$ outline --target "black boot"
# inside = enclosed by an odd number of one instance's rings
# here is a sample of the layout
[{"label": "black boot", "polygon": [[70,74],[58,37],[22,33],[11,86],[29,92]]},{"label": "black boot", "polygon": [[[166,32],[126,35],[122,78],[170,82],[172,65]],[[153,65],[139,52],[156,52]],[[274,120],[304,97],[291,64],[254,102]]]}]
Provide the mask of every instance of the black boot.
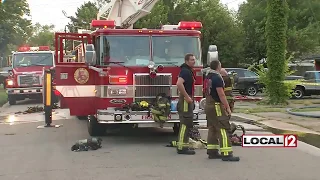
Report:
[{"label": "black boot", "polygon": [[218,153],[214,154],[209,154],[208,157],[210,159],[220,159],[223,157]]},{"label": "black boot", "polygon": [[208,154],[208,158],[211,159],[221,159],[222,157],[219,152],[218,150],[211,150]]},{"label": "black boot", "polygon": [[187,148],[189,149],[177,150],[178,155],[179,154],[191,155],[195,155],[195,151],[191,149]]},{"label": "black boot", "polygon": [[240,161],[240,158],[236,156],[230,155],[226,156],[222,156],[221,160],[222,158],[222,161],[235,161],[233,162],[237,161]]}]

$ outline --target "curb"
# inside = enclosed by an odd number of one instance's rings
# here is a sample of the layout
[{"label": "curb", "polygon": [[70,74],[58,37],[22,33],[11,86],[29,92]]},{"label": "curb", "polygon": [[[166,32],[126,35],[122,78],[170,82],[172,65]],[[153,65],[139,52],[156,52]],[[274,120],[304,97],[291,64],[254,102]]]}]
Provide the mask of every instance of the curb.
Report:
[{"label": "curb", "polygon": [[307,114],[299,112],[292,112],[293,109],[301,109],[316,108],[320,108],[320,106],[304,106],[306,107],[294,108],[287,108],[286,111],[287,113],[292,115],[306,117],[316,118],[320,118],[320,115]]}]

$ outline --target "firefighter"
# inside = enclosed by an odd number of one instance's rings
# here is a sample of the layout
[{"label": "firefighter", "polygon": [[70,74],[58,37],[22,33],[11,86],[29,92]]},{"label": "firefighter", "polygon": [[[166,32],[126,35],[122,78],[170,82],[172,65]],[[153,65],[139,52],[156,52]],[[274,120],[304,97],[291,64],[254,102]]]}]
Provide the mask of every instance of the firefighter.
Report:
[{"label": "firefighter", "polygon": [[177,153],[180,154],[194,155],[195,153],[194,149],[189,148],[189,133],[193,126],[193,112],[194,106],[193,95],[195,79],[195,76],[193,72],[193,68],[195,64],[195,56],[192,54],[186,54],[184,59],[185,63],[180,66],[181,70],[176,84],[179,91],[179,100],[177,106],[180,122],[180,129],[178,137],[177,149]]},{"label": "firefighter", "polygon": [[[231,110],[228,103],[224,90],[225,83],[222,78],[220,73],[221,69],[221,65],[220,61],[216,60],[210,63],[210,67],[211,71],[207,76],[205,80],[205,87],[204,91],[206,98],[206,102],[205,111],[207,118],[208,132],[207,153],[209,159],[221,159],[224,161],[239,161],[241,158],[233,156],[232,146],[229,135],[226,131],[230,129],[230,124],[229,122],[231,114]],[[219,154],[219,149],[220,151],[221,154]]]},{"label": "firefighter", "polygon": [[225,94],[229,105],[230,107],[231,112],[233,112],[234,108],[234,101],[232,91],[233,91],[234,79],[233,75],[228,76],[230,75],[228,73],[223,67],[220,71],[220,73],[222,77],[225,84],[224,91]]}]

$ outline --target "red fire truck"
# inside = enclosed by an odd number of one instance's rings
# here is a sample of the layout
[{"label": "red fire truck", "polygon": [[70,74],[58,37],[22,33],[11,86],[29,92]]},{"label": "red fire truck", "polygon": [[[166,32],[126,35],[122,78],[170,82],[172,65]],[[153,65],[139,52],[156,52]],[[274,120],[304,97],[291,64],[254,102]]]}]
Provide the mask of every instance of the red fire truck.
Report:
[{"label": "red fire truck", "polygon": [[[205,122],[205,116],[202,112],[202,106],[199,102],[203,98],[202,87],[203,81],[200,38],[202,26],[201,22],[181,22],[177,25],[164,26],[160,29],[131,29],[133,23],[148,13],[157,1],[148,1],[136,4],[134,0],[123,0],[123,6],[117,1],[113,1],[107,6],[112,6],[108,18],[117,20],[93,20],[91,26],[98,29],[90,34],[55,33],[56,48],[55,52],[56,60],[54,84],[56,88],[56,94],[61,94],[61,100],[70,110],[70,115],[88,117],[88,130],[90,135],[94,136],[103,134],[108,127],[128,125],[135,125],[135,127],[160,127],[152,119],[147,111],[132,110],[124,109],[123,106],[142,101],[152,102],[159,93],[165,93],[171,96],[173,100],[178,99],[178,91],[176,85],[177,78],[186,53],[193,53],[197,59],[194,71],[196,75],[195,90],[195,100],[199,105],[194,108],[194,123]],[[85,62],[63,62],[63,42],[65,38],[84,42],[83,51],[85,55]],[[173,127],[174,131],[178,133],[179,123],[177,111],[173,110],[165,126]],[[217,58],[217,50],[210,47],[209,58]],[[112,7],[122,8],[123,16],[119,18],[118,9]],[[104,14],[100,11],[98,18]],[[110,9],[105,6],[102,10]]]},{"label": "red fire truck", "polygon": [[17,52],[13,52],[11,62],[12,70],[9,71],[9,75],[6,81],[6,90],[7,90],[9,105],[15,105],[17,100],[22,100],[26,98],[37,99],[42,99],[42,77],[43,68],[49,68],[54,66],[54,52],[50,50],[49,46],[44,46],[34,47],[24,46],[19,48]]}]

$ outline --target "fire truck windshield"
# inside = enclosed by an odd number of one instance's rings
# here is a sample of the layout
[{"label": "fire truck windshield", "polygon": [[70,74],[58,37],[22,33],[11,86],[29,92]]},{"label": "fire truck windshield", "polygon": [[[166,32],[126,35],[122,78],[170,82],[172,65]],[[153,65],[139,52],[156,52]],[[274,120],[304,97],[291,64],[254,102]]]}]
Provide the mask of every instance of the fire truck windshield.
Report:
[{"label": "fire truck windshield", "polygon": [[157,64],[162,64],[164,65],[169,64],[179,66],[184,63],[184,58],[185,54],[190,53],[194,54],[196,58],[196,64],[194,65],[198,66],[202,65],[201,60],[200,41],[198,37],[186,36],[153,36],[152,38],[153,50],[153,61]]},{"label": "fire truck windshield", "polygon": [[[120,65],[116,63],[109,64],[108,62],[124,62],[120,64],[123,66],[147,66],[152,58],[155,64],[162,64],[165,66],[173,66],[171,65],[180,66],[184,61],[184,57],[186,53],[193,53],[196,58],[196,65],[201,65],[201,60],[200,41],[198,37],[186,36],[150,36],[129,36],[101,36],[103,45],[100,50],[100,64],[103,65],[107,64],[111,65]],[[150,40],[152,41],[153,49],[153,56],[151,59],[150,48]]]},{"label": "fire truck windshield", "polygon": [[53,66],[53,54],[51,53],[43,53],[37,52],[39,53],[18,53],[13,55],[13,61],[12,63],[13,67],[18,67],[37,66]]}]

